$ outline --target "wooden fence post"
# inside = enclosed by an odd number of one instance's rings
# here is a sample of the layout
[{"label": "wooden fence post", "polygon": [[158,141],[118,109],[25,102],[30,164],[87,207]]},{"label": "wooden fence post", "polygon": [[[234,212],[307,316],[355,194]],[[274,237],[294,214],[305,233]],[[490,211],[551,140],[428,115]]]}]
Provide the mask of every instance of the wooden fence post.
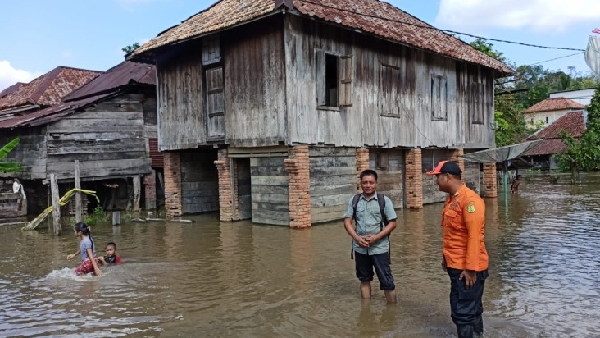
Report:
[{"label": "wooden fence post", "polygon": [[51,185],[52,203],[53,208],[52,212],[53,218],[53,227],[55,235],[60,235],[61,231],[61,225],[60,221],[61,219],[60,204],[60,200],[57,181],[56,174],[50,174],[51,181]]},{"label": "wooden fence post", "polygon": [[[75,195],[75,219],[76,223],[81,222],[82,222],[82,199],[81,192],[77,191]],[[75,188],[77,189],[81,189],[80,176],[80,164],[79,160],[75,160]]]},{"label": "wooden fence post", "polygon": [[136,212],[140,210],[140,206],[141,186],[141,180],[139,175],[137,175],[133,177],[134,195],[133,207],[133,211]]}]

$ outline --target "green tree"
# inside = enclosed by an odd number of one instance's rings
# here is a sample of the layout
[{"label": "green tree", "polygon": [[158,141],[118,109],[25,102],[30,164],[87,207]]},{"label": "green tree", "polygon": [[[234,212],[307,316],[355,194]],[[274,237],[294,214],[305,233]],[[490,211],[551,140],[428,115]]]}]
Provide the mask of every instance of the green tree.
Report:
[{"label": "green tree", "polygon": [[580,171],[591,171],[600,169],[600,86],[595,91],[589,106],[587,108],[588,116],[587,114],[586,130],[582,136],[578,139],[568,135],[564,132],[560,134],[563,141],[567,146],[566,150],[560,154],[554,155],[558,161],[560,169],[564,171],[571,171],[572,175],[572,180],[575,181],[578,176]]},{"label": "green tree", "polygon": [[126,54],[124,55],[127,56],[132,53],[138,48],[140,47],[140,44],[136,42],[136,43],[127,46],[123,48],[122,47],[122,51]]},{"label": "green tree", "polygon": [[6,145],[1,148],[0,149],[0,173],[7,173],[18,172],[21,170],[20,163],[16,162],[1,162],[14,148],[16,148],[20,141],[20,138],[15,138]]}]

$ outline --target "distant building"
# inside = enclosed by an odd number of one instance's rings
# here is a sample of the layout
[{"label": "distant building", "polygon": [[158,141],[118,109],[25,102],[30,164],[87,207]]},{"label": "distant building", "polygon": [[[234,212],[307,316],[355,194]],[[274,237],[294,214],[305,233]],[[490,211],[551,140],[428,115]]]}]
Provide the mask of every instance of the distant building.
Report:
[{"label": "distant building", "polygon": [[566,150],[567,146],[563,142],[560,135],[564,130],[570,137],[578,138],[582,136],[586,129],[585,120],[585,111],[572,111],[563,115],[553,123],[528,138],[530,140],[543,140],[523,154],[524,159],[543,170],[555,169],[559,168],[553,156]]},{"label": "distant building", "polygon": [[586,106],[590,104],[592,98],[595,90],[595,88],[588,88],[586,89],[572,90],[556,92],[549,95],[550,98],[566,98],[578,103]]},{"label": "distant building", "polygon": [[585,105],[566,98],[549,98],[534,105],[524,111],[524,119],[532,126],[536,126],[539,122],[543,122],[544,126],[548,126],[556,121],[568,112],[575,111],[580,111],[585,109]]}]

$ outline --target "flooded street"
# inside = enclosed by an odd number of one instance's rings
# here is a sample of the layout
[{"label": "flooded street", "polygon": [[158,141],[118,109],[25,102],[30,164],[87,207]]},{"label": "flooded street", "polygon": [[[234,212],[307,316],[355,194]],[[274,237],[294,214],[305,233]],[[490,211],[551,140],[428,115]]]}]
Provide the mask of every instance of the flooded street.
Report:
[{"label": "flooded street", "polygon": [[[66,229],[61,237],[55,238],[45,229],[34,232],[22,232],[15,226],[0,227],[0,336],[65,336],[114,337],[118,336],[151,337],[453,337],[456,330],[450,319],[448,297],[450,284],[441,267],[440,203],[417,211],[399,210],[399,225],[391,237],[392,268],[396,281],[399,304],[387,307],[376,282],[375,296],[370,303],[361,303],[353,262],[350,258],[350,239],[340,222],[316,226],[306,231],[293,231],[283,227],[260,226],[245,222],[219,224],[216,214],[188,217],[195,223],[126,223],[119,227],[93,226],[92,235],[100,255],[108,241],[115,241],[124,263],[104,269],[102,278],[75,277],[72,271],[80,260],[67,261],[64,256],[77,250],[79,241]],[[486,200],[486,243],[490,257],[490,274],[484,296],[486,337],[600,337],[600,219],[600,175],[586,175],[583,186],[568,186],[568,176],[562,177],[557,185],[550,185],[544,176],[522,181],[520,194],[510,197],[507,209],[502,198]]]}]

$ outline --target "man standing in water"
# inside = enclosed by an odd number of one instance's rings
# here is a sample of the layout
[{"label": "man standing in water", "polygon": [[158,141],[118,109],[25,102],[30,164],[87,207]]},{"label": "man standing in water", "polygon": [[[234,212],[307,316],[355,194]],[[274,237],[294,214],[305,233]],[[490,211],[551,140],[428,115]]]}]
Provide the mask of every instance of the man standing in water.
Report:
[{"label": "man standing in water", "polygon": [[[396,227],[397,216],[394,210],[391,200],[387,197],[376,193],[378,174],[372,170],[365,170],[360,175],[360,182],[362,193],[350,199],[345,215],[344,224],[346,230],[353,240],[352,246],[355,257],[356,274],[361,283],[361,298],[370,300],[371,294],[371,282],[374,276],[373,269],[374,268],[380,282],[380,289],[383,290],[388,303],[396,303],[395,286],[390,265],[390,249],[389,236]],[[356,224],[356,229],[351,225],[354,217]],[[383,208],[380,202],[381,198],[384,202]],[[383,209],[383,216],[381,210]]]},{"label": "man standing in water", "polygon": [[482,335],[484,330],[482,316],[483,310],[482,299],[485,280],[488,276],[488,266],[489,260],[484,241],[484,223],[485,205],[483,200],[473,191],[461,183],[461,170],[456,162],[443,161],[434,170],[426,173],[430,175],[435,175],[440,191],[448,193],[442,216],[443,240],[443,254],[442,267],[449,275],[451,282],[450,302],[452,320],[457,325],[458,338],[469,338]]}]

